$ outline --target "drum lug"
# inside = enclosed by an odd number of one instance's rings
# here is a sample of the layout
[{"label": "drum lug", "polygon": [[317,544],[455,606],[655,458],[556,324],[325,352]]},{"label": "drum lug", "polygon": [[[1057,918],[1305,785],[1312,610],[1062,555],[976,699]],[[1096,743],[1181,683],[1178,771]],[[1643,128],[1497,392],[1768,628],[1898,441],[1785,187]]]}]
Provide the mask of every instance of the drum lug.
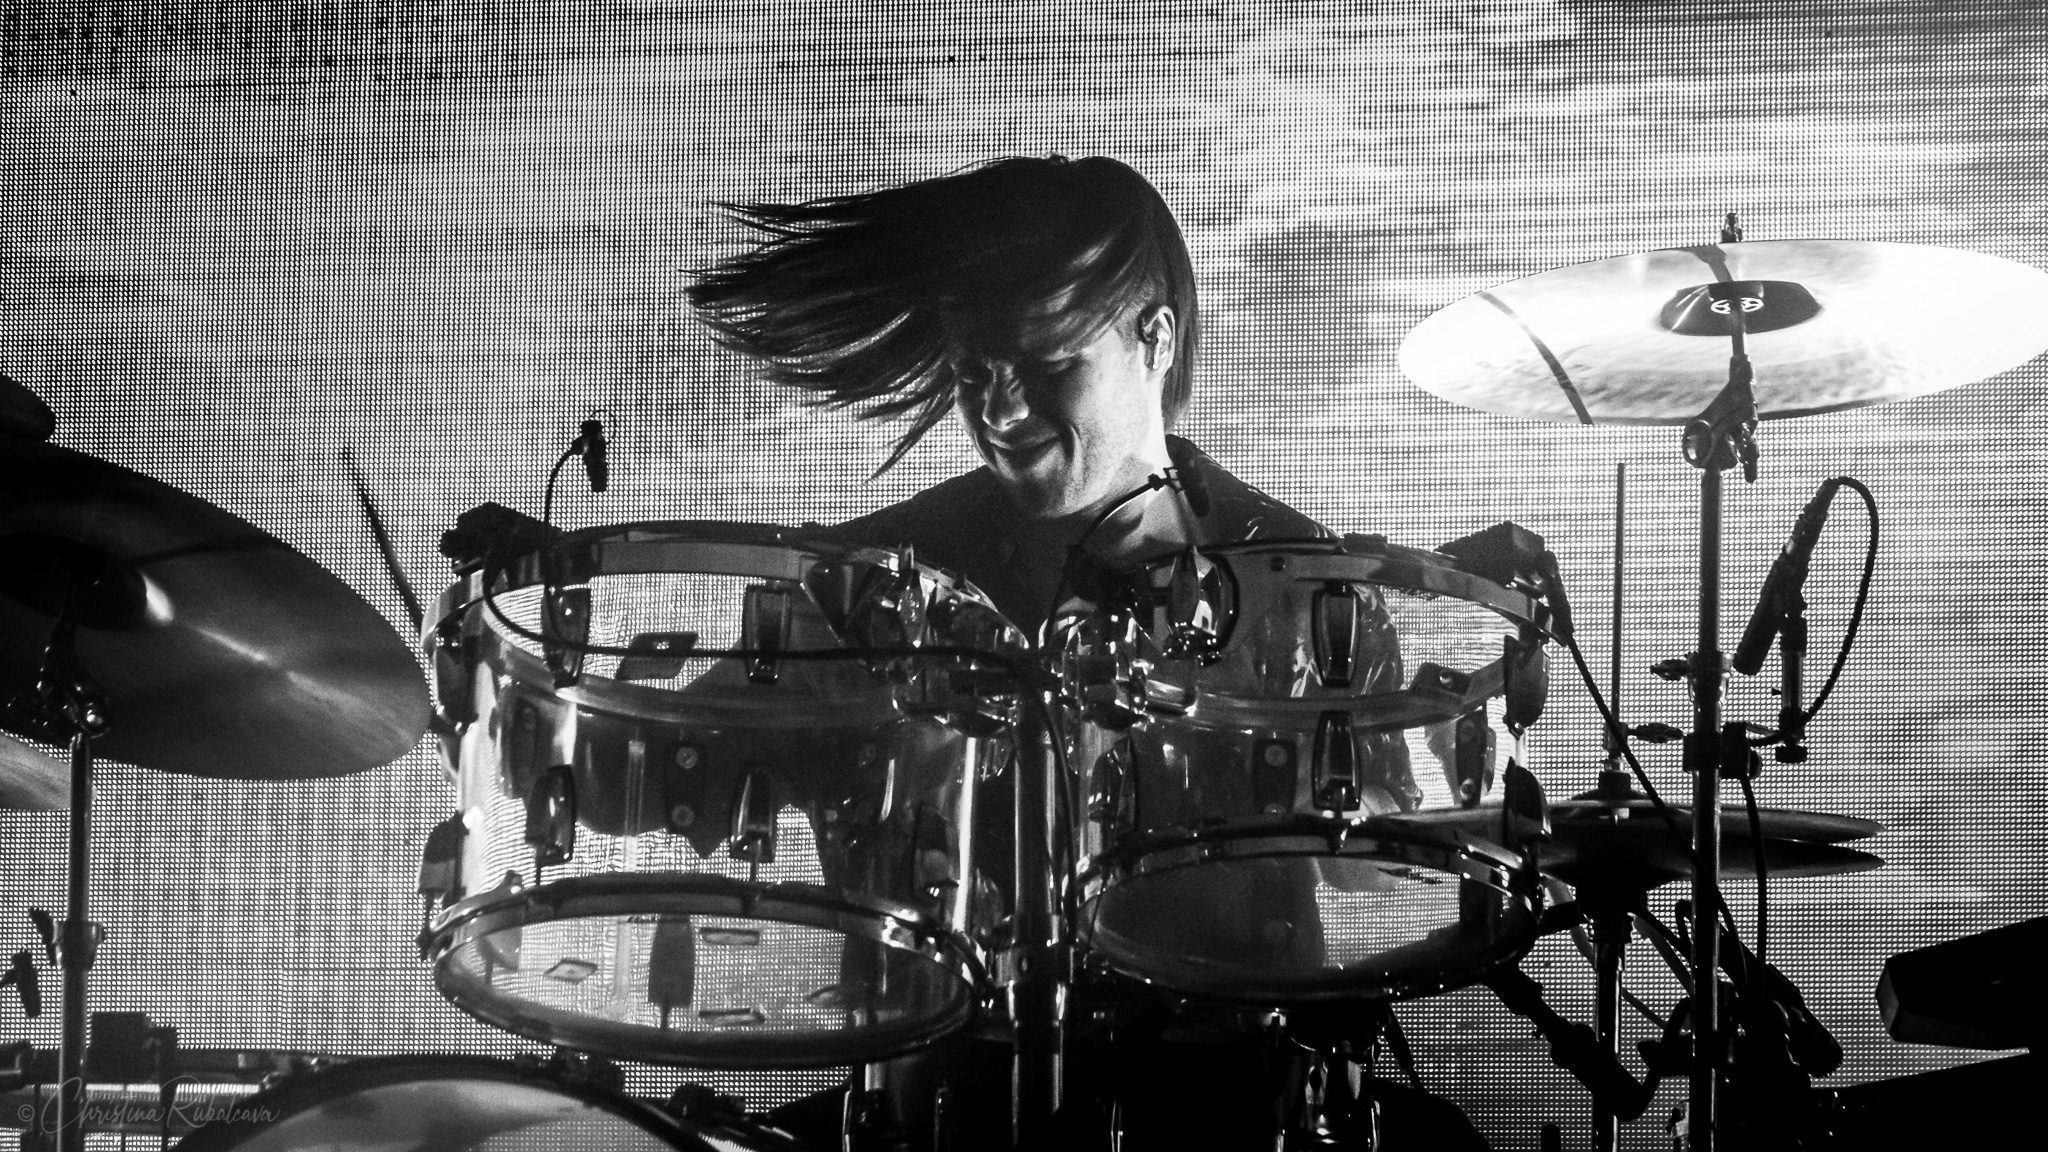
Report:
[{"label": "drum lug", "polygon": [[447,905],[461,899],[464,894],[461,865],[468,829],[462,813],[458,812],[433,826],[425,840],[417,887],[418,893],[432,903]]},{"label": "drum lug", "polygon": [[436,696],[441,714],[455,727],[465,726],[476,719],[476,707],[473,692],[478,659],[479,640],[471,625],[474,615],[444,619],[432,632],[431,654]]},{"label": "drum lug", "polygon": [[774,862],[776,845],[776,806],[772,784],[767,774],[751,767],[742,773],[732,807],[730,856],[756,865]]},{"label": "drum lug", "polygon": [[1314,802],[1319,809],[1340,813],[1358,809],[1360,795],[1356,739],[1348,712],[1332,710],[1323,712],[1318,722],[1314,751],[1312,790]]},{"label": "drum lug", "polygon": [[1126,612],[1116,611],[1079,620],[1066,632],[1062,655],[1062,673],[1070,699],[1090,723],[1114,731],[1127,730],[1144,718],[1148,682],[1145,670],[1134,657],[1137,635],[1135,619]]},{"label": "drum lug", "polygon": [[581,677],[585,651],[588,641],[592,594],[587,587],[552,588],[547,595],[541,621],[544,660],[552,675],[555,687],[562,688],[575,684]]},{"label": "drum lug", "polygon": [[902,638],[887,629],[876,631],[875,606],[888,599],[895,580],[887,570],[871,563],[848,561],[819,561],[806,573],[803,583],[810,600],[824,613],[828,625],[840,636],[849,642],[872,647],[903,642]]},{"label": "drum lug", "polygon": [[1355,673],[1361,615],[1361,603],[1356,589],[1350,584],[1332,581],[1315,592],[1312,605],[1314,658],[1321,683],[1324,687],[1339,688],[1351,687]]},{"label": "drum lug", "polygon": [[1189,547],[1175,556],[1166,575],[1164,655],[1176,659],[1193,659],[1205,667],[1220,660],[1234,620],[1236,607],[1234,589],[1225,566]]},{"label": "drum lug", "polygon": [[930,593],[923,571],[916,567],[913,555],[907,547],[904,554],[905,569],[897,582],[895,601],[898,625],[906,642],[914,646],[925,642]]},{"label": "drum lug", "polygon": [[1483,706],[1460,717],[1455,723],[1453,757],[1456,778],[1452,781],[1458,806],[1468,809],[1475,808],[1492,788],[1495,775],[1495,736]]},{"label": "drum lug", "polygon": [[1503,666],[1505,678],[1505,709],[1503,722],[1510,732],[1519,733],[1540,718],[1547,700],[1548,680],[1547,654],[1540,635],[1516,636],[1503,636]]},{"label": "drum lug", "polygon": [[789,588],[765,584],[747,587],[744,594],[741,647],[752,654],[746,658],[747,678],[757,684],[774,684],[779,676],[780,655],[787,648],[791,617],[791,597]]},{"label": "drum lug", "polygon": [[549,767],[536,776],[527,791],[525,802],[526,813],[525,840],[533,848],[536,868],[561,864],[573,859],[576,836],[577,804],[573,769],[568,764],[558,764]]},{"label": "drum lug", "polygon": [[1089,774],[1086,808],[1087,822],[1092,827],[1106,827],[1119,833],[1129,830],[1135,823],[1134,799],[1131,787],[1132,770],[1128,741],[1119,741],[1113,744],[1098,757]]},{"label": "drum lug", "polygon": [[1255,808],[1261,815],[1282,815],[1293,809],[1299,777],[1298,753],[1295,741],[1278,733],[1270,733],[1265,737],[1254,742],[1251,769],[1252,801]]},{"label": "drum lug", "polygon": [[688,914],[664,915],[656,916],[648,947],[647,964],[647,999],[659,1009],[663,1029],[668,1028],[673,1011],[679,1006],[687,1008],[693,1003],[697,965],[696,926]]}]

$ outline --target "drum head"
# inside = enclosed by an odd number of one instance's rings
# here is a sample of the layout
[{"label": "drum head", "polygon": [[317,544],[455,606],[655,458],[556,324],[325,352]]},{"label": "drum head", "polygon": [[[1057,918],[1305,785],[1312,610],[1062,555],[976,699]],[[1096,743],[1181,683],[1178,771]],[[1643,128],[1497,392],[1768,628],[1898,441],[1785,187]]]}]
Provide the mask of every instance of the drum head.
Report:
[{"label": "drum head", "polygon": [[566,1083],[548,1073],[525,1070],[505,1061],[463,1056],[406,1056],[356,1061],[291,1078],[236,1105],[229,1116],[199,1128],[176,1146],[179,1152],[539,1152],[661,1152],[678,1148],[698,1152],[796,1152],[801,1147],[786,1134],[746,1125],[702,1124],[678,1119],[653,1106],[604,1089]]},{"label": "drum head", "polygon": [[653,1062],[772,1068],[849,1063],[913,1048],[966,1024],[974,1009],[979,963],[957,939],[817,885],[751,883],[710,876],[648,873],[575,878],[462,905],[434,937],[437,984],[453,1004],[490,1024],[547,1043]]},{"label": "drum head", "polygon": [[1465,983],[1521,955],[1535,938],[1537,906],[1525,883],[1484,849],[1362,830],[1363,824],[1344,829],[1343,844],[1333,849],[1333,838],[1278,828],[1238,828],[1134,853],[1123,866],[1095,878],[1082,914],[1083,935],[1089,946],[1120,972],[1172,989],[1221,998],[1281,1004],[1364,997],[1399,998],[1433,994]]}]

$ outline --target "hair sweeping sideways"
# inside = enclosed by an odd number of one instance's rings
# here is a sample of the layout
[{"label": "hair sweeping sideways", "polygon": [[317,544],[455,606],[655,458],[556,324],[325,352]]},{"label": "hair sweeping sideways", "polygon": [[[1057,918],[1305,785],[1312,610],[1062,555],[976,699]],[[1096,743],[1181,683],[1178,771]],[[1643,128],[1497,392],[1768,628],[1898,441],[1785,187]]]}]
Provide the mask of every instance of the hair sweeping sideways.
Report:
[{"label": "hair sweeping sideways", "polygon": [[1061,341],[1090,339],[1111,323],[1131,322],[1154,303],[1174,309],[1179,334],[1161,405],[1169,428],[1189,401],[1200,314],[1191,262],[1179,225],[1158,191],[1132,168],[1111,158],[1000,158],[942,176],[867,192],[794,203],[720,203],[718,208],[757,234],[750,248],[694,273],[687,297],[718,342],[756,360],[769,380],[804,390],[816,404],[854,409],[861,419],[908,418],[909,425],[874,475],[887,471],[947,414],[956,392],[956,365],[1020,320]]}]

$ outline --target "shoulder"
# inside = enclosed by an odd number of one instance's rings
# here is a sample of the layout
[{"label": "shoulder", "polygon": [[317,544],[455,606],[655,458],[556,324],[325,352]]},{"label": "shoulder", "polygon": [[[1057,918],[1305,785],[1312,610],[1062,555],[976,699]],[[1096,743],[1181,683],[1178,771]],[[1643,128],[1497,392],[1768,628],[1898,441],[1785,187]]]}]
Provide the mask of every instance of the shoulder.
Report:
[{"label": "shoulder", "polygon": [[1195,474],[1208,490],[1210,508],[1202,523],[1212,543],[1252,539],[1284,540],[1327,537],[1333,534],[1328,528],[1229,472],[1191,442],[1171,435],[1167,443],[1175,466]]},{"label": "shoulder", "polygon": [[849,543],[889,548],[910,546],[945,567],[947,556],[976,549],[979,543],[994,536],[992,525],[1002,522],[1003,493],[985,467],[942,482],[901,501],[828,528],[829,533]]}]

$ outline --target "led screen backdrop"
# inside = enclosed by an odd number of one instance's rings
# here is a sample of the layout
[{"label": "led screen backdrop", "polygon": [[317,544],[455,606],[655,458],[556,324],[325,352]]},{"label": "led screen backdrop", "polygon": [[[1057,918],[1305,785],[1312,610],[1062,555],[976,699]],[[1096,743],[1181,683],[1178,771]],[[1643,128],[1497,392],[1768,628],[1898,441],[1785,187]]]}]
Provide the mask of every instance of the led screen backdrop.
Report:
[{"label": "led screen backdrop", "polygon": [[[1754,240],[1817,237],[1938,244],[2048,267],[2038,176],[2048,162],[2048,10],[2032,0],[1651,3],[1419,0],[1359,3],[94,4],[19,3],[0,8],[0,367],[56,410],[56,442],[177,485],[273,533],[342,578],[402,632],[410,627],[349,488],[342,452],[351,451],[390,524],[405,573],[429,601],[449,580],[435,543],[459,512],[491,499],[537,514],[545,472],[592,408],[613,412],[613,491],[563,485],[556,518],[572,526],[677,518],[786,523],[845,519],[973,466],[972,451],[950,426],[872,482],[893,431],[798,406],[712,347],[680,303],[685,275],[737,241],[712,202],[842,193],[1012,153],[1113,154],[1152,177],[1181,216],[1194,252],[1207,324],[1194,404],[1179,429],[1231,469],[1334,527],[1427,547],[1508,519],[1541,533],[1561,558],[1595,670],[1606,676],[1616,464],[1628,469],[1622,699],[1632,721],[1689,722],[1684,690],[1645,671],[1693,648],[1698,475],[1679,458],[1677,429],[1545,425],[1463,410],[1417,390],[1394,367],[1403,335],[1437,308],[1500,281],[1620,253],[1710,241],[1731,209]],[[1766,766],[1762,802],[1882,820],[1880,871],[1771,885],[1771,953],[1848,1050],[1840,1086],[1973,1059],[1886,1038],[1872,992],[1892,953],[2048,912],[2038,572],[2048,550],[2035,509],[2048,457],[2039,361],[1938,396],[1763,426],[1760,479],[1728,485],[1726,626],[1738,628],[1797,509],[1827,476],[1860,477],[1880,504],[1883,549],[1861,638],[1802,766]],[[147,1012],[192,1047],[403,1053],[529,1050],[442,1003],[414,949],[419,849],[453,800],[426,745],[386,767],[322,782],[232,782],[106,767],[94,817],[95,915],[110,931],[92,980],[94,1010]],[[1500,1148],[1532,1148],[1546,1119],[1582,1143],[1587,1105],[1528,1027],[1479,991],[1459,991],[1400,1009],[1426,1084],[1463,1104]],[[63,820],[55,813],[0,813],[0,950],[30,945],[29,907],[62,907]],[[1560,655],[1531,763],[1553,798],[1591,787],[1601,754],[1594,715]],[[1809,585],[1817,669],[1839,645],[1866,529],[1847,499],[1838,502]],[[1525,964],[1562,1013],[1590,1022],[1590,966],[1562,935],[1539,941]],[[765,1107],[827,1077],[702,1073]],[[53,1005],[39,1020],[0,1000],[0,1038],[56,1045]],[[1773,721],[1770,672],[1731,687],[1731,718]],[[1677,988],[1639,944],[1630,986],[1667,1012]],[[1644,749],[1665,793],[1686,793],[1673,749]],[[1628,1140],[1658,1148],[1670,1086]],[[636,1088],[665,1093],[674,1072],[636,1069]],[[1735,883],[1736,915],[1750,924],[1754,884]]]}]

